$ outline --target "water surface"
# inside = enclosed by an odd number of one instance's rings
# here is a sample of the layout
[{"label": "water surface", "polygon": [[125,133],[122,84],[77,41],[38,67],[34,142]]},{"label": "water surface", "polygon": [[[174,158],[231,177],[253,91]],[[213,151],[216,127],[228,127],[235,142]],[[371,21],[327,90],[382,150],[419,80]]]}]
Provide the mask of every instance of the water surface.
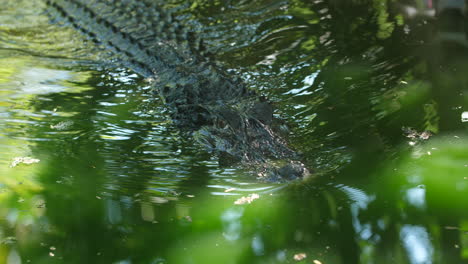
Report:
[{"label": "water surface", "polygon": [[[192,141],[188,135],[173,125],[163,103],[151,94],[149,84],[139,76],[113,62],[110,54],[67,26],[49,23],[43,2],[3,0],[0,20],[0,263],[361,263],[466,263],[468,259],[468,140],[461,114],[468,109],[467,49],[455,44],[439,44],[432,40],[437,33],[430,18],[410,19],[402,17],[387,1],[279,1],[275,0],[211,2],[166,1],[165,5],[176,13],[179,19],[205,39],[205,45],[225,67],[242,77],[250,87],[271,100],[277,108],[275,113],[290,129],[289,139],[293,147],[302,153],[308,166],[315,170],[311,181],[280,184],[259,182],[248,168],[240,166],[222,167],[216,158]],[[239,205],[234,202],[253,194],[260,196],[249,204]]]}]

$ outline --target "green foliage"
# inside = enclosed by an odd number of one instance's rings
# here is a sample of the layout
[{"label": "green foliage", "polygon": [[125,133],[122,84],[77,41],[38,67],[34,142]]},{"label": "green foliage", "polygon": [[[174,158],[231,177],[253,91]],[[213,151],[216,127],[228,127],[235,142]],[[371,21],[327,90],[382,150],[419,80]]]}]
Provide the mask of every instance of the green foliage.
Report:
[{"label": "green foliage", "polygon": [[377,23],[379,27],[378,33],[377,34],[377,38],[382,39],[386,39],[390,37],[395,27],[395,22],[390,20],[390,16],[388,12],[388,0],[373,0],[373,4],[376,14]]}]

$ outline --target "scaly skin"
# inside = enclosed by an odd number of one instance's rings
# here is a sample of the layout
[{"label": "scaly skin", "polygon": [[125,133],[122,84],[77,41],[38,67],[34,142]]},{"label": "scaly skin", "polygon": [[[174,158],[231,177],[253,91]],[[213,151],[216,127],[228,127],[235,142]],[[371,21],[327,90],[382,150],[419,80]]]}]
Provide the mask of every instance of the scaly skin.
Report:
[{"label": "scaly skin", "polygon": [[185,31],[173,17],[148,0],[46,0],[51,16],[68,22],[75,28],[90,37],[93,41],[106,47],[114,53],[125,66],[151,80],[155,92],[159,94],[171,111],[172,120],[182,129],[193,131],[193,138],[209,151],[218,154],[221,163],[241,162],[246,165],[254,165],[256,174],[263,180],[279,182],[307,177],[310,173],[301,162],[297,161],[298,155],[288,147],[286,141],[275,133],[272,106],[246,87],[240,79],[230,75],[221,67],[207,59],[194,35]]}]

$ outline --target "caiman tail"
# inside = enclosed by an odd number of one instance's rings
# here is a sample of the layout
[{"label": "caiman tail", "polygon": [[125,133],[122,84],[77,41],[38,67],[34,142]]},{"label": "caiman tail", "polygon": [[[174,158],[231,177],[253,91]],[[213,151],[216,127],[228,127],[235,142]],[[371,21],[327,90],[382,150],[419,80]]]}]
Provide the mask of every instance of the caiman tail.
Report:
[{"label": "caiman tail", "polygon": [[239,161],[245,164],[254,164],[258,175],[265,180],[280,181],[301,178],[309,173],[302,163],[298,161],[296,153],[289,148],[285,140],[278,136],[273,127],[273,109],[269,103],[257,96],[238,78],[232,75],[206,57],[195,35],[186,31],[174,17],[149,0],[45,0],[51,15],[67,22],[96,42],[112,51],[123,65],[152,80],[154,89],[163,99],[170,109],[173,120],[182,129],[193,131],[194,138],[209,150],[218,154],[222,161]]}]

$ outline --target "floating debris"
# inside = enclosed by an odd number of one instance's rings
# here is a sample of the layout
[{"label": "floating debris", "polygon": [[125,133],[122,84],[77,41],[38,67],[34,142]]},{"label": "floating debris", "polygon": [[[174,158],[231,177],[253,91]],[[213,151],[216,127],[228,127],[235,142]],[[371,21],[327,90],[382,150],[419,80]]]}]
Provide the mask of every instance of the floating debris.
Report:
[{"label": "floating debris", "polygon": [[74,122],[72,121],[62,121],[54,125],[50,125],[50,128],[61,131],[66,130],[70,128],[74,125]]},{"label": "floating debris", "polygon": [[17,242],[17,238],[12,236],[8,236],[10,237],[6,237],[5,239],[1,240],[0,244],[9,245],[15,244]]},{"label": "floating debris", "polygon": [[161,197],[153,196],[155,197],[151,197],[150,200],[154,203],[162,204],[165,203],[169,202],[169,199],[168,199]]},{"label": "floating debris", "polygon": [[321,264],[323,263],[318,260],[313,260],[313,263],[316,264]]},{"label": "floating debris", "polygon": [[179,192],[177,192],[173,190],[170,190],[169,193],[170,194],[174,196],[179,196],[182,194]]},{"label": "floating debris", "polygon": [[293,258],[294,258],[295,261],[300,261],[306,258],[308,256],[304,253],[297,253],[299,254],[295,254]]},{"label": "floating debris", "polygon": [[15,167],[20,164],[32,164],[40,162],[40,161],[41,160],[30,157],[15,157],[10,165],[10,167]]},{"label": "floating debris", "polygon": [[429,131],[417,132],[416,130],[409,127],[403,127],[402,129],[406,136],[407,137],[411,139],[418,139],[425,140],[429,139],[432,135],[433,134]]},{"label": "floating debris", "polygon": [[236,188],[229,188],[223,191],[227,193],[228,192],[230,192],[236,190]]},{"label": "floating debris", "polygon": [[468,111],[467,113],[466,111],[462,113],[461,116],[461,121],[464,122],[468,122]]},{"label": "floating debris", "polygon": [[423,132],[419,135],[420,139],[426,140],[430,138],[432,135],[432,133],[428,131],[425,131]]},{"label": "floating debris", "polygon": [[254,193],[255,194],[251,194],[245,197],[242,197],[235,201],[234,204],[239,205],[246,204],[246,203],[250,204],[252,202],[256,199],[260,198],[260,196],[259,195]]}]

